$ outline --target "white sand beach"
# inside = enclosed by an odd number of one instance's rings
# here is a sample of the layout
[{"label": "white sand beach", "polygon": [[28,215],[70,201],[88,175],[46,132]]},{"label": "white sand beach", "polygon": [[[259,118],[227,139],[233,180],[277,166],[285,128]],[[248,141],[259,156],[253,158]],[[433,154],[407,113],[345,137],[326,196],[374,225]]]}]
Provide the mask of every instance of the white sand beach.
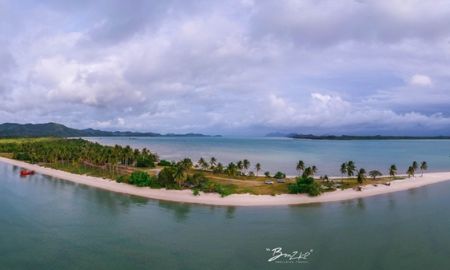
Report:
[{"label": "white sand beach", "polygon": [[217,193],[203,193],[199,196],[194,196],[191,190],[177,190],[153,189],[146,187],[138,187],[123,183],[118,183],[111,180],[95,177],[70,173],[50,168],[40,166],[16,160],[0,157],[1,162],[36,171],[34,172],[58,178],[76,183],[106,190],[119,193],[133,195],[153,199],[177,202],[224,206],[269,206],[292,205],[329,202],[354,199],[406,190],[450,180],[450,172],[427,173],[422,176],[418,176],[408,179],[392,181],[390,186],[380,185],[376,186],[370,185],[364,186],[363,191],[356,191],[352,189],[340,190],[325,193],[317,197],[310,197],[306,195],[289,194],[285,194],[273,196],[267,195],[235,194],[222,198]]}]

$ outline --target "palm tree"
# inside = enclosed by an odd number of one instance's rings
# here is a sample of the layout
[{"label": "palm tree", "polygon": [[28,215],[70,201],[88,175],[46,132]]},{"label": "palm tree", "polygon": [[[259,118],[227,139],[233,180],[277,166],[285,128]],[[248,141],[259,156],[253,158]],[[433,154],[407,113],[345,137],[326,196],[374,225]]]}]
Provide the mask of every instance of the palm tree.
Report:
[{"label": "palm tree", "polygon": [[214,168],[216,165],[217,161],[215,157],[211,157],[210,160],[210,164],[211,168]]},{"label": "palm tree", "polygon": [[221,165],[223,164],[219,162],[215,168],[215,169],[214,171],[219,173],[223,173],[224,169],[223,165]]},{"label": "palm tree", "polygon": [[243,167],[243,162],[239,160],[236,164],[237,167],[240,172],[241,172],[244,166]]},{"label": "palm tree", "polygon": [[183,185],[185,178],[185,170],[186,170],[182,161],[175,166],[174,176],[173,174],[173,176],[176,181],[178,185],[178,187],[181,187]]},{"label": "palm tree", "polygon": [[256,175],[258,176],[259,172],[261,169],[261,164],[260,163],[256,163],[255,167],[256,171]]},{"label": "palm tree", "polygon": [[352,161],[348,161],[347,164],[347,169],[346,167],[347,173],[347,174],[349,177],[353,176],[356,169],[355,163]]},{"label": "palm tree", "polygon": [[340,173],[341,171],[342,180],[343,182],[344,175],[347,174],[347,163],[345,162],[341,164]]},{"label": "palm tree", "polygon": [[209,167],[207,162],[202,158],[204,157],[201,157],[198,162],[198,165],[204,170],[205,170]]},{"label": "palm tree", "polygon": [[304,162],[305,161],[299,160],[296,166],[296,169],[298,172],[300,176],[300,172],[303,172],[305,168],[305,166]]},{"label": "palm tree", "polygon": [[406,173],[407,173],[408,177],[410,178],[412,175],[414,178],[415,171],[413,167],[414,166],[409,166],[409,167]]},{"label": "palm tree", "polygon": [[412,167],[414,171],[415,172],[416,172],[418,168],[418,164],[417,161],[413,161],[412,166]]},{"label": "palm tree", "polygon": [[309,177],[314,175],[313,169],[312,167],[308,167],[304,169],[302,176],[305,177]]},{"label": "palm tree", "polygon": [[393,178],[395,178],[395,176],[397,172],[397,168],[395,164],[392,164],[389,169],[389,175]]},{"label": "palm tree", "polygon": [[358,171],[357,176],[357,180],[359,184],[362,184],[366,177],[365,175],[366,173],[365,169],[362,168]]},{"label": "palm tree", "polygon": [[250,166],[250,161],[246,159],[244,159],[243,162],[243,167],[245,170],[245,174]]},{"label": "palm tree", "polygon": [[423,171],[427,170],[428,168],[427,162],[426,161],[422,161],[420,165],[421,173],[422,178],[423,176]]},{"label": "palm tree", "polygon": [[179,165],[183,167],[185,169],[183,170],[188,170],[192,168],[193,164],[191,160],[192,159],[186,158],[182,160]]},{"label": "palm tree", "polygon": [[382,176],[382,173],[377,170],[373,170],[369,172],[369,175],[374,179],[372,180],[376,180],[377,175],[378,176]]},{"label": "palm tree", "polygon": [[316,166],[314,165],[311,167],[312,175],[316,174],[318,170]]},{"label": "palm tree", "polygon": [[235,176],[238,170],[237,166],[233,162],[229,163],[225,171],[229,176]]}]

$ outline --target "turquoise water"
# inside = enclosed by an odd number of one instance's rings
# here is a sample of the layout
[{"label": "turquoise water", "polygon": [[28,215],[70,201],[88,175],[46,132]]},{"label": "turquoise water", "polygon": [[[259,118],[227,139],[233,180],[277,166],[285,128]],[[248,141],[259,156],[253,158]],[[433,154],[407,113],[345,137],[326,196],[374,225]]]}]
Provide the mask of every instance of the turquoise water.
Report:
[{"label": "turquoise water", "polygon": [[[19,168],[0,163],[0,269],[200,269],[374,269],[447,269],[450,262],[450,244],[450,181],[408,191],[362,199],[333,203],[291,207],[213,207],[163,202],[122,195],[96,189],[37,174],[26,178],[19,178]],[[305,263],[268,263],[270,255],[266,248],[282,247],[284,251],[313,251]]]},{"label": "turquoise water", "polygon": [[387,173],[387,168],[392,164],[396,164],[400,172],[404,173],[413,160],[428,162],[430,171],[450,171],[450,140],[392,140],[370,141],[335,141],[297,140],[286,138],[237,138],[223,137],[219,138],[213,137],[175,137],[145,138],[104,137],[88,139],[110,145],[119,144],[142,148],[146,147],[158,153],[163,159],[178,160],[190,156],[195,162],[201,157],[209,159],[212,155],[225,164],[229,162],[247,158],[252,162],[252,166],[258,162],[262,163],[263,171],[269,170],[273,173],[280,170],[290,175],[296,174],[295,168],[296,162],[300,159],[311,165],[316,165],[319,169],[319,174],[340,175],[339,170],[341,163],[350,160],[355,161],[357,166],[365,168],[367,171],[375,169]]}]

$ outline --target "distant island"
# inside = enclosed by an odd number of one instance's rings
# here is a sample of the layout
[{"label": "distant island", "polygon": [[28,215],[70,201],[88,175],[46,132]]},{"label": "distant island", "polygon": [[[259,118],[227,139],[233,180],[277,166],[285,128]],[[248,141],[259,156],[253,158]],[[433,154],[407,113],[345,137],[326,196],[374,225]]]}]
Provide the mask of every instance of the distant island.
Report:
[{"label": "distant island", "polygon": [[450,139],[450,136],[394,136],[372,135],[367,136],[349,135],[323,135],[301,134],[288,134],[283,136],[284,137],[292,138],[297,139],[322,140],[406,140],[429,139]]},{"label": "distant island", "polygon": [[[167,134],[163,134],[151,132],[114,131],[105,131],[88,128],[89,129],[74,129],[61,124],[50,122],[52,123],[34,124],[26,124],[8,123],[0,124],[0,138],[27,137],[121,137],[119,136],[126,137],[211,137],[213,136],[195,133],[177,134],[171,133]],[[212,137],[220,137],[220,135],[215,135]]]}]

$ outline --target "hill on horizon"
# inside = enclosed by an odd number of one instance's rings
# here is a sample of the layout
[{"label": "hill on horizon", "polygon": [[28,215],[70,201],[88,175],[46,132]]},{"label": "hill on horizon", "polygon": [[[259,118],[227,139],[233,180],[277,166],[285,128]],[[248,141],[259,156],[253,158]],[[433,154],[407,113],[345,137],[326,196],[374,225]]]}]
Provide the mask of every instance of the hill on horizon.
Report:
[{"label": "hill on horizon", "polygon": [[48,123],[36,124],[29,124],[7,123],[0,124],[0,137],[8,138],[15,137],[108,137],[119,136],[154,137],[205,137],[209,137],[209,135],[195,133],[177,134],[163,134],[151,132],[114,131],[103,131],[90,128],[86,129],[78,129],[70,128],[64,125],[52,122]]}]

